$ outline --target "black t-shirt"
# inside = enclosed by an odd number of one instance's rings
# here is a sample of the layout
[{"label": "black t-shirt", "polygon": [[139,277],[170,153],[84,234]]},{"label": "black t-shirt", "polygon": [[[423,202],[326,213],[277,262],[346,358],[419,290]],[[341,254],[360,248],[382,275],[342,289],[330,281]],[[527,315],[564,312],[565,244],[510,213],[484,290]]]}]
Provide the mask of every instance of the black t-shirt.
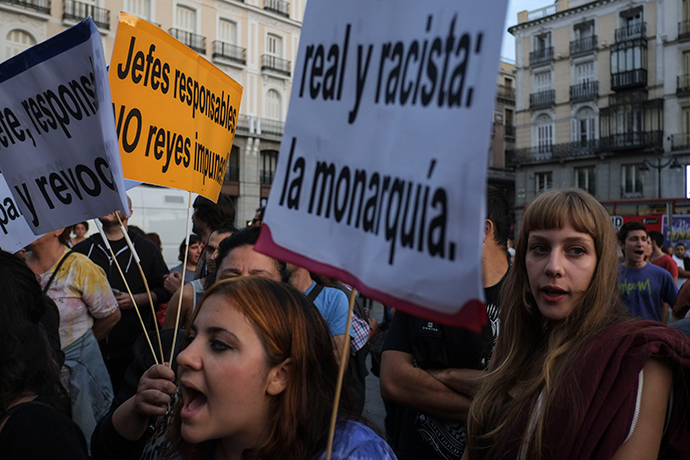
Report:
[{"label": "black t-shirt", "polygon": [[[393,350],[407,353],[413,356],[415,366],[424,369],[464,368],[481,370],[487,367],[499,332],[498,307],[498,299],[505,276],[498,284],[485,289],[485,293],[488,322],[478,334],[470,330],[446,326],[401,312],[396,312],[386,339],[383,350]],[[443,460],[460,459],[463,453],[465,444],[465,428],[463,423],[438,419],[404,406],[398,414],[399,439],[396,445],[396,454],[400,460]]]},{"label": "black t-shirt", "polygon": [[79,427],[70,419],[48,405],[38,402],[30,402],[19,405],[14,409],[0,432],[0,456],[5,460],[88,460],[86,442],[83,434]]}]

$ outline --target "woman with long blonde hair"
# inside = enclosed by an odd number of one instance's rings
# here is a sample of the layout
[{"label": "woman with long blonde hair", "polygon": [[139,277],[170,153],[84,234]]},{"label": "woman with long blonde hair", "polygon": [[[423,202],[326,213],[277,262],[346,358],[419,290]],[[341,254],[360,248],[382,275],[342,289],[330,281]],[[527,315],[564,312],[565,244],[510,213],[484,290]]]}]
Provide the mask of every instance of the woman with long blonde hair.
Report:
[{"label": "woman with long blonde hair", "polygon": [[690,376],[689,342],[683,335],[659,323],[631,320],[619,298],[617,275],[617,239],[609,215],[593,197],[578,189],[547,192],[537,197],[526,210],[517,240],[515,261],[501,294],[501,330],[486,380],[472,404],[468,422],[469,446],[463,459],[629,459],[690,458],[690,430],[686,415],[690,406],[687,381]]}]

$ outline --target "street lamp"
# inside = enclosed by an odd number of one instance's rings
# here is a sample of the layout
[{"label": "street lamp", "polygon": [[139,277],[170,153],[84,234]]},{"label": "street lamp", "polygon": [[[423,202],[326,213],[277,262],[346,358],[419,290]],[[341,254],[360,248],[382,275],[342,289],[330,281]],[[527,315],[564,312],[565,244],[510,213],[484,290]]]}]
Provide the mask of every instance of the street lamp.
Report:
[{"label": "street lamp", "polygon": [[661,170],[668,167],[672,170],[679,170],[683,168],[683,167],[678,161],[676,157],[673,157],[667,161],[663,163],[662,162],[661,158],[656,158],[656,165],[650,161],[645,159],[639,167],[639,169],[642,173],[649,171],[650,167],[656,169],[658,173],[657,188],[657,198],[661,199]]}]

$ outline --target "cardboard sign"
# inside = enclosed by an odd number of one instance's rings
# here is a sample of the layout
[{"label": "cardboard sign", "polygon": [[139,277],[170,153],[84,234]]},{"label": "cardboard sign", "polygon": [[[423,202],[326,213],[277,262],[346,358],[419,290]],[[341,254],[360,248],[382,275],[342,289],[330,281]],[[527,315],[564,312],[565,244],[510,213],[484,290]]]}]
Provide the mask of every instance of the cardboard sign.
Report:
[{"label": "cardboard sign", "polygon": [[8,252],[15,253],[38,238],[32,231],[21,212],[2,174],[0,174],[0,248]]},{"label": "cardboard sign", "polygon": [[126,201],[101,37],[92,20],[88,19],[62,33],[0,64],[0,167],[15,199],[32,232],[40,234],[118,210],[129,213]]},{"label": "cardboard sign", "polygon": [[350,1],[325,0],[308,4],[298,54],[287,122],[258,250],[352,284],[364,294],[392,306],[448,324],[476,326],[485,320],[480,262],[485,214],[487,162],[500,47],[506,0],[494,2],[490,9],[481,1],[450,2],[443,0],[414,1],[410,0]]},{"label": "cardboard sign", "polygon": [[188,47],[154,25],[125,13],[121,13],[109,74],[124,174],[127,179],[192,191],[216,202],[223,182],[235,133],[242,92],[242,86]]}]

